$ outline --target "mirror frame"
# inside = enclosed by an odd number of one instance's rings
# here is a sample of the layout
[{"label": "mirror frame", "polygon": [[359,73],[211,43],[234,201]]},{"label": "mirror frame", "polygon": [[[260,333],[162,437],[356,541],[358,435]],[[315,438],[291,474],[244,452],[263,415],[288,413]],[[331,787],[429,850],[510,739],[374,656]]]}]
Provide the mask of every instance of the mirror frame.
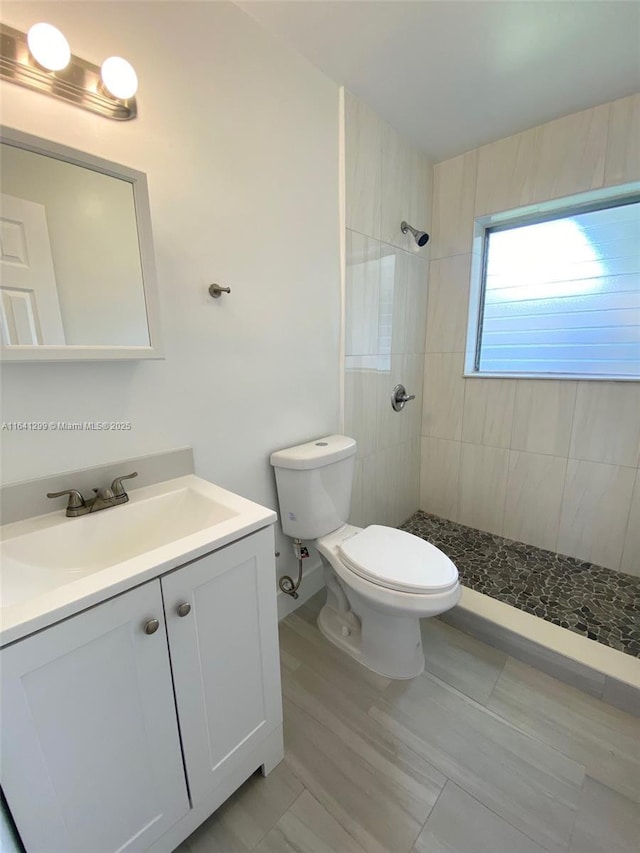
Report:
[{"label": "mirror frame", "polygon": [[60,160],[126,181],[132,185],[149,337],[149,346],[129,346],[53,345],[31,346],[22,345],[6,346],[0,343],[0,362],[41,362],[164,359],[161,334],[157,279],[146,173],[141,172],[87,153],[4,126],[0,126],[0,142]]}]

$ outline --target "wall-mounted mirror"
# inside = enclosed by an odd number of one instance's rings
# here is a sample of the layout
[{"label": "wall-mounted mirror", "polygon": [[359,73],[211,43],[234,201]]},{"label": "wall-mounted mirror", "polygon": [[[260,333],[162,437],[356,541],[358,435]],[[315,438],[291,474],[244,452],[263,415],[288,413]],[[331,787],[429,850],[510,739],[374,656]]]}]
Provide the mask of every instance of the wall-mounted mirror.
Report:
[{"label": "wall-mounted mirror", "polygon": [[161,358],[155,268],[146,178],[141,172],[7,128],[0,129],[0,356],[3,361],[38,361]]}]

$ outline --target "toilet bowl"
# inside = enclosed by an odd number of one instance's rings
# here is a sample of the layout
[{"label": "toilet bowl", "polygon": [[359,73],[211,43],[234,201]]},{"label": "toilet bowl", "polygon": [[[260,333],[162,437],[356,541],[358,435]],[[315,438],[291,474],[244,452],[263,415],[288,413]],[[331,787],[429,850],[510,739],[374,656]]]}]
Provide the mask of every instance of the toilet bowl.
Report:
[{"label": "toilet bowl", "polygon": [[327,592],[327,600],[318,617],[318,626],[325,637],[373,671],[391,678],[413,678],[424,670],[424,659],[419,619],[441,614],[458,604],[461,593],[457,570],[452,562],[436,547],[406,532],[374,524],[364,529],[346,525],[314,542],[323,562]]},{"label": "toilet bowl", "polygon": [[346,436],[334,435],[272,453],[271,463],[275,470],[281,521],[284,533],[297,539],[313,541],[322,559],[327,589],[327,600],[318,617],[318,626],[325,637],[371,670],[391,678],[406,679],[419,675],[425,668],[419,619],[437,615],[455,606],[461,594],[457,569],[448,557],[433,545],[407,532],[380,525],[372,525],[364,529],[348,525],[356,441]]}]

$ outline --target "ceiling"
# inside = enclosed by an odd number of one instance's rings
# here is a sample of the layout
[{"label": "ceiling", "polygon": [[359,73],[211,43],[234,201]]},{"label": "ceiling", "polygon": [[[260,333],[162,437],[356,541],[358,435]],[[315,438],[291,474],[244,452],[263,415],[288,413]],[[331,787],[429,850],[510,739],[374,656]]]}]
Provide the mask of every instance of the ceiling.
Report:
[{"label": "ceiling", "polygon": [[341,85],[352,91],[436,162],[560,116],[640,91],[640,3],[635,0],[420,0],[391,2],[364,0],[239,0],[238,5]]}]

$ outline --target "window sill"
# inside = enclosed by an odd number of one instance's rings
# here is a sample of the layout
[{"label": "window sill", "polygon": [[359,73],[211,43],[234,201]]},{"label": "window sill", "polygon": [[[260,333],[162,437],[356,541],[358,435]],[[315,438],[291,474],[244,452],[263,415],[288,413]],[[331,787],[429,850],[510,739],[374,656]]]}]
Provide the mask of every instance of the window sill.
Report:
[{"label": "window sill", "polygon": [[628,377],[613,375],[558,374],[556,373],[508,373],[470,372],[464,371],[463,378],[498,379],[521,379],[544,380],[557,380],[625,382],[640,382],[640,377]]}]

